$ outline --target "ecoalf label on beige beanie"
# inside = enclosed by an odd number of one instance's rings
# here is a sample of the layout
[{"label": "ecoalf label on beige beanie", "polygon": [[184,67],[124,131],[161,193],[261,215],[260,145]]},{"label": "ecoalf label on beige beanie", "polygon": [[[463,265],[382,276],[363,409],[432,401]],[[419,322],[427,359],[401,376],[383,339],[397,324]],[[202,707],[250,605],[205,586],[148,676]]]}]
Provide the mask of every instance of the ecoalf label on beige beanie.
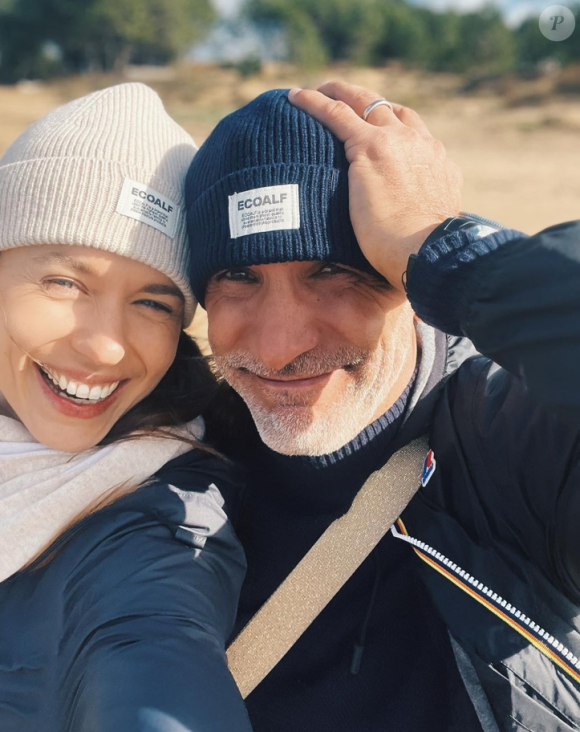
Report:
[{"label": "ecoalf label on beige beanie", "polygon": [[185,298],[185,326],[191,322],[195,308],[195,300],[189,283],[189,249],[187,245],[184,210],[184,182],[187,171],[197,149],[191,137],[167,114],[159,97],[152,89],[140,83],[127,83],[104,89],[62,106],[30,126],[12,145],[0,160],[0,249],[51,244],[89,246],[134,259],[161,271],[179,287]]},{"label": "ecoalf label on beige beanie", "polygon": [[116,209],[118,213],[142,222],[168,235],[171,239],[175,237],[178,219],[181,214],[181,207],[173,201],[151,187],[145,186],[127,177],[124,182]]}]

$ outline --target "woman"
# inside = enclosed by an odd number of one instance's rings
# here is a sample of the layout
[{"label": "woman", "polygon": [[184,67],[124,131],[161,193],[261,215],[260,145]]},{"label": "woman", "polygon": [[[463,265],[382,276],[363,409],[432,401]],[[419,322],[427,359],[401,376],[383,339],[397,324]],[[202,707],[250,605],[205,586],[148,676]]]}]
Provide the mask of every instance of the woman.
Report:
[{"label": "woman", "polygon": [[[250,730],[245,711],[225,661],[224,644],[233,624],[244,567],[243,554],[224,514],[219,487],[228,481],[222,462],[203,447],[180,463],[180,456],[198,444],[204,426],[198,416],[214,395],[217,385],[195,346],[181,330],[190,323],[195,306],[188,279],[181,186],[195,149],[192,139],[167,116],[156,94],[141,84],[123,84],[69,103],[28,128],[0,160],[0,561],[0,729],[4,732],[229,732]],[[172,460],[172,486],[163,480],[161,467]],[[187,489],[180,487],[179,475],[186,477]]]}]

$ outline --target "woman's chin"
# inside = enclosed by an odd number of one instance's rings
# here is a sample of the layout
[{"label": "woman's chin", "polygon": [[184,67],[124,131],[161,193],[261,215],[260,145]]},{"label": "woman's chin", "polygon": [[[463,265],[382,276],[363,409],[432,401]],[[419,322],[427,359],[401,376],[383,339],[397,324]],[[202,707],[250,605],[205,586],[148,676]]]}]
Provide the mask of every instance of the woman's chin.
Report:
[{"label": "woman's chin", "polygon": [[38,404],[31,414],[28,408],[21,409],[11,406],[0,411],[4,415],[21,423],[31,435],[33,440],[49,448],[70,453],[79,453],[97,446],[111,430],[117,419],[81,420],[52,414],[50,409],[41,410]]},{"label": "woman's chin", "polygon": [[23,420],[24,425],[36,441],[52,449],[69,453],[80,453],[95,447],[99,444],[109,431],[110,427],[102,428],[98,430],[94,429],[81,428],[77,425],[65,426],[61,424],[48,423],[40,424],[36,421],[32,424],[28,424]]}]

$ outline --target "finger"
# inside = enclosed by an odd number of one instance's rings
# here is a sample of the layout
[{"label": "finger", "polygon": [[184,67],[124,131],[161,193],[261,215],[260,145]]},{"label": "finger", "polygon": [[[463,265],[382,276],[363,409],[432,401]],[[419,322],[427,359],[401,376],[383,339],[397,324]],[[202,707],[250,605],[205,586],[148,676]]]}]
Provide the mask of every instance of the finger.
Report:
[{"label": "finger", "polygon": [[[383,98],[380,95],[365,88],[342,81],[334,81],[323,84],[318,90],[327,96],[338,101],[342,101],[353,109],[359,117],[363,118],[364,113],[368,106],[373,102]],[[390,107],[386,105],[381,105],[374,108],[369,114],[366,121],[375,126],[386,126],[397,122],[397,119]]]},{"label": "finger", "polygon": [[419,114],[411,108],[393,103],[393,111],[397,118],[405,125],[414,129],[425,138],[430,138],[434,137]]},{"label": "finger", "polygon": [[[431,138],[432,134],[418,113],[412,109],[391,101],[392,109],[385,105],[381,105],[373,109],[365,121],[375,126],[385,126],[393,123],[396,119],[415,130],[424,137]],[[362,118],[368,105],[379,99],[384,99],[380,95],[365,88],[342,81],[332,81],[322,85],[318,90],[334,99],[342,101],[352,107],[358,115]]]},{"label": "finger", "polygon": [[292,88],[287,96],[290,102],[312,116],[324,125],[343,142],[358,134],[364,133],[368,128],[366,124],[349,105],[339,100],[335,100],[318,91]]}]

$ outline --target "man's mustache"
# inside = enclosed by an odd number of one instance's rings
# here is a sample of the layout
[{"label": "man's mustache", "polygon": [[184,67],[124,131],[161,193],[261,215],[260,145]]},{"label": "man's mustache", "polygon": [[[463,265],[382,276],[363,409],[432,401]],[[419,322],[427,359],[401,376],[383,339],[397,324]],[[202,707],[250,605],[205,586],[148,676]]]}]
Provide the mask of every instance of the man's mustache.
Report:
[{"label": "man's mustache", "polygon": [[338,369],[351,369],[355,368],[367,360],[373,352],[367,349],[351,348],[340,348],[331,352],[315,349],[301,354],[279,370],[268,369],[258,359],[247,352],[242,351],[234,352],[219,356],[214,356],[215,363],[221,371],[234,370],[249,372],[259,377],[272,379],[289,377],[302,378],[309,378],[319,376]]}]

